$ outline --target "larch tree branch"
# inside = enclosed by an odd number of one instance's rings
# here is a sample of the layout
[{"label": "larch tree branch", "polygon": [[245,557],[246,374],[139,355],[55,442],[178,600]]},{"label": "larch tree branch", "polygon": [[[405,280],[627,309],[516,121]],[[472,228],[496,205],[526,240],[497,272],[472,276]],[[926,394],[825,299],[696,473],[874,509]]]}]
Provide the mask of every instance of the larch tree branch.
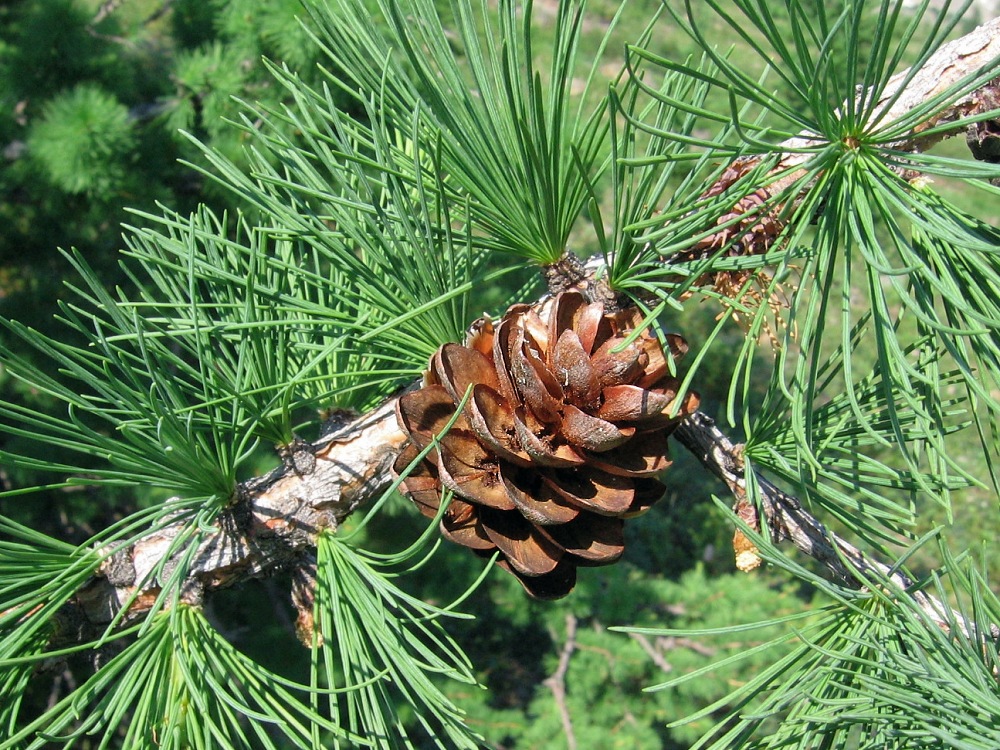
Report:
[{"label": "larch tree branch", "polygon": [[[901,591],[908,591],[915,583],[907,575],[864,553],[829,529],[805,509],[800,500],[779,487],[758,472],[753,475],[759,490],[760,511],[765,518],[762,524],[756,508],[747,502],[747,481],[741,445],[734,444],[706,414],[698,412],[686,419],[673,434],[709,471],[724,482],[736,499],[736,510],[744,522],[756,531],[765,533],[775,542],[789,541],[800,551],[823,566],[831,579],[854,589],[866,588],[870,579],[888,579]],[[914,591],[911,595],[920,609],[941,628],[951,628],[954,622],[962,622],[961,616],[952,612],[939,600],[921,591]],[[1000,639],[1000,627],[993,623],[988,636],[995,641]],[[749,570],[756,566],[752,563],[745,563],[742,568]]]},{"label": "larch tree branch", "polygon": [[[978,72],[988,71],[1000,57],[1000,16],[978,27],[966,35],[941,46],[919,70],[906,69],[892,77],[873,108],[875,113],[871,119],[884,127],[903,118],[914,109],[939,95],[958,82]],[[1000,108],[1000,79],[995,78],[945,107],[940,108],[933,117],[925,119],[918,128],[891,145],[900,152],[924,153],[944,139],[963,133],[965,126],[959,123],[965,118],[975,117]],[[803,133],[774,147],[781,156],[774,171],[787,173],[767,188],[769,193],[776,194],[785,186],[792,184],[802,175],[794,169],[812,156],[802,150],[815,146],[820,140],[815,134]],[[861,92],[859,99],[871,97],[870,92]],[[954,129],[946,127],[955,122]]]},{"label": "larch tree branch", "polygon": [[[318,533],[338,527],[347,517],[381,495],[393,482],[392,465],[409,440],[395,418],[397,395],[367,414],[342,417],[326,425],[320,437],[311,443],[299,443],[285,452],[282,465],[269,473],[244,482],[212,529],[200,535],[182,596],[196,603],[209,591],[285,568],[310,565]],[[76,625],[61,629],[63,638],[82,640],[100,633],[128,605],[123,622],[136,621],[152,606],[159,589],[155,571],[163,567],[165,553],[184,528],[183,520],[155,531],[128,548],[109,550],[97,577],[79,592],[68,615]],[[821,563],[832,577],[851,586],[863,586],[857,572],[868,570],[889,576],[905,591],[911,583],[905,576],[869,558],[828,530],[793,497],[758,475],[766,527],[776,540],[790,540],[798,550]],[[941,47],[912,78],[907,71],[895,76],[882,97],[884,123],[895,121],[929,98],[973,72],[988,69],[1000,56],[1000,17]],[[707,468],[725,482],[739,502],[746,499],[741,452],[705,413],[695,412],[673,434]],[[995,79],[948,106],[894,146],[902,152],[922,152],[942,138],[962,131],[960,120],[992,111],[1000,102]],[[794,169],[805,157],[795,149],[815,142],[814,136],[806,133],[777,146],[780,170],[790,170],[781,183],[795,180]],[[568,283],[575,288],[589,288],[590,298],[601,299],[595,277],[604,260],[595,257],[582,266],[567,264],[574,276]],[[918,592],[919,605],[943,626],[948,621],[942,603]],[[556,292],[569,273],[549,270],[550,289]],[[954,131],[922,135],[927,129],[955,122]],[[81,616],[88,627],[78,626]],[[774,194],[780,185],[767,188]]]}]

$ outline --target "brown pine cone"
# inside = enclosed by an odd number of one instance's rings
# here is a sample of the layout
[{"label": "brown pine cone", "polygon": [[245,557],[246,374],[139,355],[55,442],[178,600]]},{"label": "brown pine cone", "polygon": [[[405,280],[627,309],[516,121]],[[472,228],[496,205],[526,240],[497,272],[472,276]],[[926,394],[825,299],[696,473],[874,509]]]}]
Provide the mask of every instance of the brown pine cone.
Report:
[{"label": "brown pine cone", "polygon": [[[578,566],[614,563],[624,551],[623,519],[642,512],[663,495],[664,486],[654,477],[669,464],[666,437],[680,418],[697,408],[698,396],[690,393],[677,405],[678,380],[670,376],[666,357],[657,339],[646,333],[625,344],[642,318],[636,309],[606,315],[601,304],[589,303],[578,292],[564,292],[538,310],[524,304],[511,307],[495,327],[487,320],[478,321],[465,346],[447,343],[433,356],[423,387],[399,398],[396,417],[411,441],[393,467],[400,475],[437,434],[439,443],[405,479],[402,486],[424,515],[433,518],[439,507],[442,486],[455,493],[440,524],[443,536],[487,556],[500,550],[499,564],[517,577],[529,593],[540,598],[559,598],[572,590]],[[670,355],[676,359],[687,350],[683,338],[668,336]],[[468,390],[469,395],[461,414],[454,416]]]}]

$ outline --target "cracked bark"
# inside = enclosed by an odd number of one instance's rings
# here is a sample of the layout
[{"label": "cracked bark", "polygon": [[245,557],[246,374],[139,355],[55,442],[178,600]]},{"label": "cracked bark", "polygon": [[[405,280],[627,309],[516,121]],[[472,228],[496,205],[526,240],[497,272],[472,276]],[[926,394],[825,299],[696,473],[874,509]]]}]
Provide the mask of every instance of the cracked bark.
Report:
[{"label": "cracked bark", "polygon": [[[200,601],[206,592],[284,568],[307,567],[318,534],[324,529],[335,529],[346,517],[381,494],[391,482],[390,467],[407,439],[396,423],[393,397],[371,412],[330,428],[315,442],[296,445],[278,469],[240,484],[235,500],[197,540],[183,594],[190,601]],[[186,529],[180,520],[107,557],[96,576],[74,599],[58,640],[84,640],[84,633],[98,633],[126,605],[128,619],[140,618],[154,602],[163,575],[164,561],[173,541]],[[894,77],[882,100],[884,122],[891,122],[966,75],[995,64],[1000,55],[1000,17],[940,49],[909,82],[904,72]],[[832,576],[850,584],[859,582],[845,562],[895,577],[904,590],[910,583],[831,533],[794,498],[758,476],[764,500],[762,512],[774,538],[790,540],[796,547],[823,564]],[[738,500],[745,497],[738,448],[703,414],[693,415],[675,436],[728,485]],[[960,99],[895,147],[903,151],[922,151],[945,136],[964,132],[959,119],[987,112],[998,105],[998,79]],[[785,153],[778,168],[794,170],[804,157],[792,150],[816,139],[808,133],[776,147]],[[592,285],[603,261],[595,257],[573,272],[583,275],[573,283]],[[945,620],[941,603],[915,595],[938,623]],[[921,135],[928,127],[956,123],[954,132]],[[892,98],[902,84],[906,89]]]},{"label": "cracked bark", "polygon": [[[319,533],[325,529],[336,529],[346,517],[381,494],[391,482],[390,467],[407,439],[395,421],[395,399],[390,399],[373,411],[336,426],[314,442],[297,444],[294,454],[274,471],[241,484],[233,504],[219,515],[212,529],[201,537],[192,556],[183,595],[186,600],[197,603],[209,591],[291,567],[307,564]],[[110,622],[123,606],[129,606],[128,619],[139,617],[152,606],[165,574],[156,572],[173,541],[186,529],[186,521],[179,521],[153,533],[128,548],[112,552],[103,563],[94,582],[83,590],[76,601],[83,616],[95,628]]]}]

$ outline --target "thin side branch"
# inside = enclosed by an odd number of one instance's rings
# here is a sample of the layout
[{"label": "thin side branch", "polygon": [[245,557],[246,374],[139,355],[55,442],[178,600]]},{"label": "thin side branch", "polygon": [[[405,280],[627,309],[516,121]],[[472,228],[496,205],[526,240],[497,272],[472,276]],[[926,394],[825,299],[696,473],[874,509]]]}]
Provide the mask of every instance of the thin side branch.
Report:
[{"label": "thin side branch", "polygon": [[563,729],[567,742],[567,750],[577,750],[577,743],[574,732],[570,713],[566,700],[566,676],[571,658],[576,648],[577,618],[570,612],[565,618],[566,626],[566,639],[563,645],[556,671],[543,682],[552,692],[562,721]]},{"label": "thin side branch", "polygon": [[666,659],[663,655],[649,640],[646,636],[640,633],[630,632],[629,637],[633,639],[647,655],[653,663],[665,673],[669,673],[673,672],[673,667]]}]

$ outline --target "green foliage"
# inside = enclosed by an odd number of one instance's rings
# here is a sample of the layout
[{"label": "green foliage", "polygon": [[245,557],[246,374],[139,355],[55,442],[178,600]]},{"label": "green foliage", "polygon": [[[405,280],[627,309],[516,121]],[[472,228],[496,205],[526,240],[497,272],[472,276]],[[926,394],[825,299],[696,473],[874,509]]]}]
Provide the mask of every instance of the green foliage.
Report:
[{"label": "green foliage", "polygon": [[[43,326],[53,310],[36,299],[51,300],[59,296],[56,247],[77,246],[109,285],[119,282],[115,260],[122,205],[153,211],[158,201],[184,211],[207,199],[221,212],[232,205],[231,194],[206,194],[203,185],[175,163],[180,152],[194,153],[178,127],[194,132],[235,158],[241,158],[242,139],[238,131],[223,125],[220,116],[238,118],[239,109],[231,97],[276,104],[283,89],[273,86],[260,58],[269,54],[300,61],[304,77],[315,81],[318,51],[294,16],[307,14],[297,2],[260,3],[242,23],[234,7],[250,12],[250,4],[143,0],[105,7],[91,0],[23,0],[0,7],[0,101],[9,116],[0,121],[5,167],[0,177],[0,216],[7,227],[0,241],[0,273],[5,279],[0,304],[24,311],[28,305],[42,308],[32,316]],[[128,128],[121,123],[126,109]],[[297,50],[298,58],[283,55]]]},{"label": "green foliage", "polygon": [[169,111],[167,122],[171,130],[183,130],[200,133],[212,138],[230,134],[231,126],[226,125],[225,120],[236,117],[240,107],[232,100],[243,92],[247,79],[247,74],[240,51],[217,40],[197,49],[183,52],[177,56],[174,78],[177,88],[177,102]]},{"label": "green foliage", "polygon": [[299,0],[247,0],[238,4],[221,0],[209,0],[209,4],[216,9],[215,25],[220,36],[231,41],[228,46],[248,58],[262,53],[271,58],[282,61],[291,68],[306,74],[310,68],[318,62],[319,51],[313,40],[308,27],[309,14],[306,6]]},{"label": "green foliage", "polygon": [[[401,702],[414,712],[408,717],[435,747],[479,748],[479,738],[466,726],[462,712],[439,690],[432,675],[444,676],[467,685],[476,685],[471,666],[458,645],[446,635],[438,620],[453,615],[448,608],[436,608],[410,596],[389,581],[387,574],[392,562],[356,551],[333,535],[321,534],[317,547],[316,575],[317,581],[314,620],[312,685],[323,675],[330,684],[346,686],[343,695],[331,694],[329,712],[335,724],[369,740],[374,747],[409,747],[412,740],[396,705]],[[336,738],[325,746],[342,747]]]},{"label": "green foliage", "polygon": [[467,302],[473,283],[484,284],[484,254],[476,249],[471,231],[454,229],[462,208],[452,206],[453,189],[441,176],[443,168],[438,152],[424,150],[422,143],[397,133],[373,106],[367,112],[369,124],[362,125],[338,107],[328,90],[313,90],[287,72],[275,71],[276,78],[287,87],[295,103],[281,112],[259,111],[260,118],[276,124],[260,133],[245,120],[246,131],[255,141],[248,172],[215,152],[205,152],[222,186],[243,196],[261,215],[272,217],[275,234],[303,247],[314,258],[306,267],[332,270],[313,279],[308,272],[302,274],[306,289],[286,296],[285,305],[301,307],[303,315],[323,315],[326,307],[347,304],[354,308],[342,319],[364,326],[362,341],[382,342],[388,358],[419,371],[442,342],[457,339],[468,323]]},{"label": "green foliage", "polygon": [[58,613],[65,603],[93,574],[100,562],[100,557],[92,551],[84,551],[28,528],[9,519],[2,518],[0,528],[6,538],[0,542],[0,572],[3,576],[0,591],[0,658],[5,665],[0,682],[0,730],[6,736],[15,733],[24,696],[37,661],[45,657],[47,643],[58,631]]},{"label": "green foliage", "polygon": [[[324,51],[338,68],[334,84],[366,107],[375,92],[380,115],[409,131],[427,148],[440,149],[443,166],[459,187],[473,197],[472,218],[488,233],[490,246],[542,262],[554,262],[564,254],[573,224],[588,198],[589,181],[601,155],[601,143],[606,127],[599,111],[589,114],[583,108],[585,96],[573,94],[583,6],[577,2],[559,3],[546,83],[533,64],[530,2],[521,14],[516,3],[502,2],[497,17],[474,10],[472,2],[454,5],[455,43],[443,26],[433,2],[422,0],[406,6],[393,2],[379,2],[383,33],[359,0],[335,4],[319,4],[314,10]],[[385,75],[400,66],[409,76]]]},{"label": "green foliage", "polygon": [[[868,587],[864,592],[825,586],[835,601],[773,640],[708,666],[705,670],[731,666],[755,657],[760,648],[771,650],[780,645],[795,646],[724,698],[683,719],[684,723],[703,720],[709,728],[692,748],[809,748],[825,742],[835,747],[910,748],[935,747],[988,748],[997,742],[995,717],[999,708],[995,678],[997,658],[991,630],[1000,610],[980,571],[951,557],[944,545],[939,549],[947,566],[905,592],[883,575],[867,579]],[[919,605],[921,593],[929,593],[945,601],[956,596],[959,607],[951,612],[942,608],[934,619]],[[787,618],[719,628],[715,633],[728,636],[745,630],[783,625]],[[651,629],[649,634],[701,638],[707,631]],[[655,689],[675,688],[704,674],[696,671],[664,683]]]},{"label": "green foliage", "polygon": [[9,99],[4,103],[12,106],[26,99],[32,99],[32,106],[36,106],[61,91],[87,81],[94,81],[104,85],[110,90],[127,88],[130,82],[129,69],[115,50],[87,32],[88,14],[82,4],[68,0],[23,0],[17,3],[10,3],[4,8],[3,37],[7,43],[0,58]]},{"label": "green foliage", "polygon": [[[730,683],[749,679],[791,650],[787,644],[753,651],[740,667],[711,667],[718,660],[747,651],[745,639],[728,634],[703,635],[736,621],[779,618],[801,612],[806,605],[791,588],[782,588],[762,578],[748,579],[742,574],[709,577],[700,565],[675,580],[641,576],[627,561],[596,575],[584,575],[571,600],[563,607],[521,605],[521,628],[509,617],[492,626],[484,622],[462,628],[475,634],[469,641],[470,657],[485,670],[483,679],[491,690],[480,698],[466,691],[462,698],[472,724],[484,734],[492,746],[534,748],[562,747],[566,742],[564,721],[568,719],[579,747],[633,747],[645,749],[687,747],[711,724],[703,720],[667,733],[666,725],[712,701],[724,701]],[[647,633],[631,626],[627,638],[621,627],[624,623],[688,628],[701,634],[697,639]],[[662,682],[664,676],[686,674],[707,669],[706,679],[685,681],[675,689],[643,693],[644,688]],[[499,579],[493,583],[493,597],[520,599],[519,586]],[[553,684],[566,649],[569,653],[563,678],[566,694],[561,708]],[[754,634],[755,642],[772,639],[781,624]],[[540,629],[546,642],[537,645],[531,641]],[[621,695],[637,696],[623,702]]]},{"label": "green foliage", "polygon": [[[996,219],[943,194],[928,178],[949,179],[992,198],[998,166],[898,149],[901,138],[998,74],[992,63],[890,122],[883,115],[892,74],[933,54],[962,15],[886,3],[746,0],[616,5],[594,28],[584,2],[559,2],[546,25],[542,4],[400,1],[175,3],[168,23],[143,2],[98,23],[76,4],[35,1],[0,10],[8,30],[0,47],[0,99],[21,121],[0,124],[15,163],[0,178],[9,233],[0,260],[9,265],[23,235],[53,247],[56,217],[82,239],[67,257],[81,281],[47,295],[45,265],[19,270],[21,298],[53,297],[56,321],[4,320],[0,341],[0,480],[0,748],[121,744],[128,747],[401,747],[561,747],[570,731],[579,747],[995,747],[997,653],[990,635],[1000,607],[983,575],[926,528],[927,507],[961,521],[959,493],[980,492],[995,470],[1000,358]],[[297,602],[311,650],[291,641],[257,660],[183,586],[200,546],[249,480],[276,462],[263,448],[315,435],[324,416],[340,409],[368,410],[417,378],[440,343],[461,339],[471,319],[538,296],[524,270],[558,261],[568,250],[604,257],[603,277],[657,318],[668,311],[694,345],[682,381],[745,433],[745,466],[762,471],[891,565],[860,591],[828,581],[738,520],[772,570],[757,577],[727,575],[728,563],[695,564],[730,532],[725,504],[693,506],[711,490],[679,473],[669,498],[628,532],[635,556],[613,570],[583,571],[574,598],[559,604],[528,603],[513,580],[492,580],[473,598],[488,569],[464,551],[435,544],[407,505],[387,493],[351,532],[324,531],[291,574],[314,595],[311,608]],[[124,622],[133,599],[80,643],[62,649],[67,601],[117,552],[175,523],[164,557],[135,586],[155,591],[155,603],[139,623]],[[63,493],[86,487],[106,510],[114,489],[129,496],[128,510],[68,543],[17,521],[71,505]],[[89,657],[96,669],[44,707],[31,698],[36,664]],[[717,238],[749,218],[778,226],[765,254],[748,254]],[[108,261],[108,205],[134,204],[120,265]],[[793,165],[774,172],[783,141],[805,131]],[[923,130],[926,136],[995,119],[996,110]],[[619,25],[635,32],[623,61],[613,59]],[[887,573],[910,567],[914,585],[902,591]],[[183,152],[197,176],[163,166]],[[686,61],[661,41],[687,35]],[[956,608],[928,616],[926,593]],[[760,503],[760,488],[748,470],[747,500]],[[51,57],[52,41],[80,53]]]},{"label": "green foliage", "polygon": [[[787,395],[777,382],[768,391],[750,428],[744,455],[773,475],[803,489],[804,498],[824,510],[870,544],[879,539],[891,542],[913,531],[915,509],[912,499],[917,493],[950,509],[950,491],[974,485],[975,477],[952,461],[941,460],[925,471],[916,472],[879,460],[880,448],[892,437],[899,435],[911,448],[931,439],[943,440],[969,426],[971,420],[966,399],[942,400],[934,422],[928,425],[921,410],[905,400],[897,390],[884,383],[885,374],[879,368],[851,384],[852,389],[827,396],[808,411],[808,425],[800,426]],[[817,373],[817,393],[827,393],[844,366],[844,351],[838,348]],[[936,373],[938,385],[943,392],[954,392],[962,380],[960,372]],[[870,332],[870,318],[864,317],[852,333],[849,352],[856,351],[862,338]],[[937,361],[928,337],[914,346],[930,362]],[[893,404],[886,401],[890,394],[897,399]]]},{"label": "green foliage", "polygon": [[[651,89],[637,76],[630,81],[650,103],[643,114],[630,115],[630,99],[622,94],[623,111],[636,130],[650,135],[648,152],[624,161],[622,178],[646,186],[629,201],[645,213],[625,217],[642,250],[616,255],[614,266],[619,283],[676,300],[690,291],[690,280],[709,272],[768,265],[771,280],[762,295],[774,294],[780,281],[794,288],[779,363],[782,370],[795,369],[794,379],[803,392],[795,404],[812,404],[819,394],[815,374],[829,350],[828,320],[838,311],[840,333],[833,345],[845,346],[861,311],[874,312],[872,333],[880,368],[888,374],[885,387],[902,389],[909,404],[927,397],[911,367],[902,365],[911,341],[898,325],[897,299],[910,311],[921,310],[936,330],[971,335],[993,320],[972,299],[961,305],[977,325],[957,329],[927,311],[948,294],[910,239],[910,227],[946,242],[955,261],[967,252],[989,253],[979,227],[959,209],[938,203],[933,211],[899,174],[900,158],[893,144],[925,117],[988,80],[988,70],[972,74],[885,127],[880,113],[899,96],[883,97],[890,75],[904,58],[919,65],[952,28],[961,14],[939,14],[929,32],[917,39],[920,14],[904,14],[900,3],[884,3],[880,11],[865,3],[844,3],[832,13],[821,3],[813,13],[797,2],[789,5],[790,30],[781,32],[766,3],[735,2],[735,10],[711,3],[731,31],[742,37],[753,52],[773,64],[769,78],[778,77],[787,96],[774,96],[771,85],[747,76],[745,59],[736,63],[713,49],[688,5],[688,18],[674,17],[706,51],[711,66],[680,64],[637,47],[631,50],[636,66],[664,71],[663,87]],[[733,259],[721,251],[693,265],[681,284],[658,265],[661,257],[669,257],[718,231],[717,220],[735,201],[768,184],[780,185],[757,212],[760,217],[773,210],[788,223],[767,258]],[[654,220],[646,218],[663,188],[648,172],[653,164],[696,158],[697,185],[710,159],[725,154],[729,159],[754,153],[763,156],[762,171],[741,177],[720,199],[699,198],[698,189],[679,191],[681,203]],[[918,153],[906,155],[907,167],[926,174],[947,174],[971,179],[994,176],[994,166]],[[783,174],[764,175],[779,141],[794,137],[800,131],[816,134],[796,147],[802,171],[782,184]],[[754,359],[757,335],[749,335],[735,363],[730,412]],[[762,333],[771,311],[766,304],[747,311],[745,299],[734,293],[731,305],[750,319],[750,334]],[[700,124],[721,126],[721,134],[711,139],[692,135]],[[855,85],[860,79],[872,86],[856,104]],[[913,461],[898,430],[892,441]],[[858,39],[864,33],[870,41],[868,57]],[[793,415],[808,428],[808,411]],[[959,368],[974,380],[969,364],[960,361]],[[852,357],[843,361],[849,383]],[[932,420],[934,407],[928,406],[923,416]],[[766,42],[745,30],[758,29]],[[989,111],[967,122],[990,118]],[[710,91],[722,95],[709,103]],[[996,283],[992,275],[977,282]],[[791,200],[807,187],[801,200]],[[851,298],[864,293],[863,303]]]},{"label": "green foliage", "polygon": [[[83,734],[99,736],[104,746],[120,733],[124,747],[209,748],[285,747],[275,739],[283,737],[300,746],[307,746],[318,728],[337,736],[347,736],[340,726],[307,708],[294,692],[306,692],[303,686],[290,685],[278,679],[232,647],[196,608],[180,605],[151,617],[142,636],[132,640],[75,693],[70,695],[0,743],[0,747],[72,747]],[[350,737],[354,743],[368,744],[362,737]]]},{"label": "green foliage", "polygon": [[93,85],[83,84],[55,97],[43,109],[41,120],[34,125],[28,141],[30,153],[51,182],[60,189],[70,193],[84,193],[106,197],[119,195],[124,187],[130,164],[134,157],[135,137],[127,109],[110,94]]},{"label": "green foliage", "polygon": [[[87,474],[87,482],[152,486],[182,493],[218,504],[227,503],[235,489],[235,467],[246,450],[246,442],[231,442],[232,430],[247,418],[239,409],[228,409],[230,399],[220,399],[225,377],[215,369],[215,351],[194,317],[186,353],[166,340],[156,318],[141,317],[130,305],[113,300],[93,273],[76,259],[89,288],[80,291],[81,305],[64,308],[70,329],[90,338],[91,347],[69,347],[16,323],[4,321],[10,330],[50,360],[63,377],[58,381],[8,350],[3,353],[8,374],[65,405],[66,415],[58,419],[16,404],[0,405],[6,419],[2,432],[59,446],[81,456],[78,463],[33,462],[31,458],[4,453],[4,461],[60,473]],[[192,298],[187,309],[197,311],[199,302]]]}]

